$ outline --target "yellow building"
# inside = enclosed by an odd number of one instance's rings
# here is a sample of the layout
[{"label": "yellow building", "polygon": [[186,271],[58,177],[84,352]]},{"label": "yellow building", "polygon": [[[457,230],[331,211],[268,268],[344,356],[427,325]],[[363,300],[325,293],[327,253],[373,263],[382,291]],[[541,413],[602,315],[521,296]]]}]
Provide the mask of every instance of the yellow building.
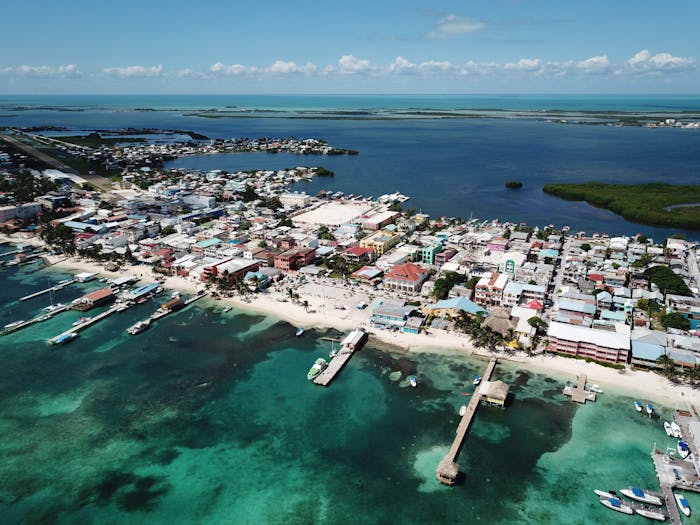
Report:
[{"label": "yellow building", "polygon": [[387,251],[400,242],[402,236],[398,233],[382,230],[362,239],[359,244],[361,247],[373,249],[378,258],[381,256]]}]

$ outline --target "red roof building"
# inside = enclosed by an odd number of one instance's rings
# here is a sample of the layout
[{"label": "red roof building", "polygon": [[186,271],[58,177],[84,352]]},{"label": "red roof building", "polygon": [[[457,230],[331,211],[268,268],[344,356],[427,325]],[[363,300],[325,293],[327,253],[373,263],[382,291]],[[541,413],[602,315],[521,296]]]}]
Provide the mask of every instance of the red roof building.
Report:
[{"label": "red roof building", "polygon": [[384,284],[385,288],[401,291],[407,291],[414,292],[419,290],[427,279],[429,275],[428,271],[413,263],[404,263],[406,264],[394,265],[385,276]]}]

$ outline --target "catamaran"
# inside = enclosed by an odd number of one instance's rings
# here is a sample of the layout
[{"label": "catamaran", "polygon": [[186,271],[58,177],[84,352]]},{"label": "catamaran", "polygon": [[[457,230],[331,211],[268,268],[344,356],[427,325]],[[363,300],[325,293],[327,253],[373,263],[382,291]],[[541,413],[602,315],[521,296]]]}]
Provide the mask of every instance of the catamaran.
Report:
[{"label": "catamaran", "polygon": [[600,498],[600,503],[612,510],[626,514],[631,515],[634,513],[633,508],[628,505],[624,503],[619,499],[614,497],[609,497],[605,498]]},{"label": "catamaran", "polygon": [[691,509],[689,503],[683,495],[678,494],[674,494],[674,497],[679,508],[681,512],[685,515],[689,517],[691,513]]},{"label": "catamaran", "polygon": [[659,506],[663,504],[661,498],[636,487],[629,487],[620,491],[623,495],[631,499],[645,503]]}]

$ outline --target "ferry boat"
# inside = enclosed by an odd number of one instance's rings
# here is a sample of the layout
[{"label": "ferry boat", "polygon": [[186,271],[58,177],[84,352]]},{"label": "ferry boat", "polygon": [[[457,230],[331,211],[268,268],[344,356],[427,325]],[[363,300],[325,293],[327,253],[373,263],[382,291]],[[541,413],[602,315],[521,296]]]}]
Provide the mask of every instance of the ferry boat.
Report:
[{"label": "ferry boat", "polygon": [[653,406],[650,402],[646,404],[646,411],[650,418],[654,411],[654,407]]},{"label": "ferry boat", "polygon": [[664,513],[658,510],[649,509],[641,508],[635,508],[635,513],[652,520],[660,521],[664,521],[668,518]]},{"label": "ferry boat", "polygon": [[467,406],[466,405],[462,405],[459,410],[459,415],[463,417],[467,410]]},{"label": "ferry boat", "polygon": [[665,432],[666,432],[669,437],[675,437],[673,429],[670,423],[666,421],[663,424]]},{"label": "ferry boat", "polygon": [[600,503],[612,510],[626,514],[631,515],[635,512],[630,506],[623,503],[620,499],[613,497],[608,497],[606,498],[600,498]]},{"label": "ferry boat", "polygon": [[677,445],[677,449],[681,458],[685,459],[686,458],[690,455],[690,450],[688,445],[685,441],[679,440]]},{"label": "ferry boat", "polygon": [[672,422],[671,423],[671,427],[673,431],[673,436],[679,439],[682,439],[682,434],[680,426],[674,421]]},{"label": "ferry boat", "polygon": [[479,384],[481,381],[482,377],[479,375],[478,375],[474,377],[473,381],[473,385],[479,385]]},{"label": "ferry boat", "polygon": [[674,497],[679,508],[679,509],[684,515],[689,517],[691,514],[691,509],[689,504],[686,498],[682,495],[678,494],[674,494]]},{"label": "ferry boat", "polygon": [[146,330],[150,326],[151,320],[150,318],[143,321],[139,321],[127,329],[127,332],[132,335],[138,334]]},{"label": "ferry boat", "polygon": [[649,504],[658,505],[662,505],[663,503],[660,497],[649,493],[639,488],[635,487],[630,487],[620,491],[623,495],[631,499],[645,503]]},{"label": "ferry boat", "polygon": [[637,401],[634,401],[634,405],[635,409],[638,413],[641,413],[643,409],[642,405]]},{"label": "ferry boat", "polygon": [[409,377],[409,382],[411,386],[415,388],[417,385],[417,380],[416,376],[412,375],[410,376]]},{"label": "ferry boat", "polygon": [[317,358],[314,364],[310,369],[307,374],[307,379],[312,380],[320,374],[328,365],[325,359],[321,358]]},{"label": "ferry boat", "polygon": [[295,333],[296,337],[300,337],[304,333],[304,329],[302,327],[298,327]]},{"label": "ferry boat", "polygon": [[72,340],[77,337],[78,337],[78,333],[74,332],[68,332],[70,333],[63,334],[51,340],[51,343],[55,345],[58,344],[63,344]]}]

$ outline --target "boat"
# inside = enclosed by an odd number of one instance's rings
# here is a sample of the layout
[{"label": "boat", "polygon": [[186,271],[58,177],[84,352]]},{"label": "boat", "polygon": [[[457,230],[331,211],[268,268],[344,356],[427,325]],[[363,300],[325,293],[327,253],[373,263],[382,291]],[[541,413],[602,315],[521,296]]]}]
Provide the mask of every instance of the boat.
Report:
[{"label": "boat", "polygon": [[410,376],[409,377],[409,382],[412,387],[416,387],[417,385],[417,380],[416,376],[412,375]]},{"label": "boat", "polygon": [[26,321],[20,320],[9,323],[10,324],[4,325],[4,329],[11,329],[20,325],[24,323]]},{"label": "boat", "polygon": [[78,326],[90,320],[92,318],[90,317],[80,317],[79,319],[72,323],[72,326]]},{"label": "boat", "polygon": [[466,405],[462,405],[459,410],[459,415],[463,417],[467,410],[467,409]]},{"label": "boat", "polygon": [[678,494],[674,494],[674,497],[679,508],[679,509],[684,515],[689,517],[691,513],[691,509],[689,504],[686,498],[682,495]]},{"label": "boat", "polygon": [[594,493],[600,497],[603,498],[613,498],[617,497],[615,492],[613,491],[603,491],[598,489],[594,489]]},{"label": "boat", "polygon": [[230,306],[225,307],[222,311],[222,313],[226,313],[232,310],[232,307]]},{"label": "boat", "polygon": [[625,489],[621,489],[620,492],[625,496],[637,501],[644,503],[656,505],[662,505],[663,503],[660,497],[645,491],[639,488],[635,487],[630,487]]},{"label": "boat", "polygon": [[646,411],[650,418],[654,411],[654,407],[653,406],[650,402],[646,404]]},{"label": "boat", "polygon": [[679,439],[682,439],[682,434],[680,426],[674,421],[672,422],[671,423],[671,427],[673,431],[673,436]]},{"label": "boat", "polygon": [[325,359],[321,358],[317,358],[314,364],[310,369],[307,374],[307,379],[312,380],[316,377],[327,367],[327,363]]},{"label": "boat", "polygon": [[127,329],[127,332],[132,335],[138,334],[146,330],[150,326],[151,320],[150,318],[136,323]]},{"label": "boat", "polygon": [[652,520],[660,521],[664,521],[668,518],[664,513],[658,510],[641,508],[635,508],[635,513]]},{"label": "boat", "polygon": [[641,413],[643,409],[641,404],[638,401],[634,401],[634,406],[637,412]]},{"label": "boat", "polygon": [[601,394],[603,393],[603,389],[597,384],[593,384],[590,389],[591,391],[596,393]]},{"label": "boat", "polygon": [[677,449],[679,454],[683,459],[687,458],[690,454],[690,450],[688,445],[685,441],[681,440],[679,440],[677,445]]},{"label": "boat", "polygon": [[635,512],[630,506],[623,503],[620,499],[613,497],[606,497],[604,498],[600,498],[600,503],[612,510],[626,514],[631,515]]},{"label": "boat", "polygon": [[479,384],[481,381],[482,377],[479,375],[478,375],[474,377],[473,381],[473,385],[479,385]]},{"label": "boat", "polygon": [[62,334],[51,340],[52,345],[53,344],[62,344],[68,342],[77,337],[78,337],[78,333],[76,332],[70,332],[68,333]]},{"label": "boat", "polygon": [[64,305],[61,303],[55,303],[57,304],[52,304],[44,308],[43,307],[43,311],[50,312],[48,313],[53,312],[63,307]]},{"label": "boat", "polygon": [[669,437],[675,437],[674,432],[672,426],[669,422],[665,421],[663,424],[665,431]]},{"label": "boat", "polygon": [[304,334],[304,329],[301,327],[300,327],[296,330],[295,334],[298,338],[299,337]]}]

